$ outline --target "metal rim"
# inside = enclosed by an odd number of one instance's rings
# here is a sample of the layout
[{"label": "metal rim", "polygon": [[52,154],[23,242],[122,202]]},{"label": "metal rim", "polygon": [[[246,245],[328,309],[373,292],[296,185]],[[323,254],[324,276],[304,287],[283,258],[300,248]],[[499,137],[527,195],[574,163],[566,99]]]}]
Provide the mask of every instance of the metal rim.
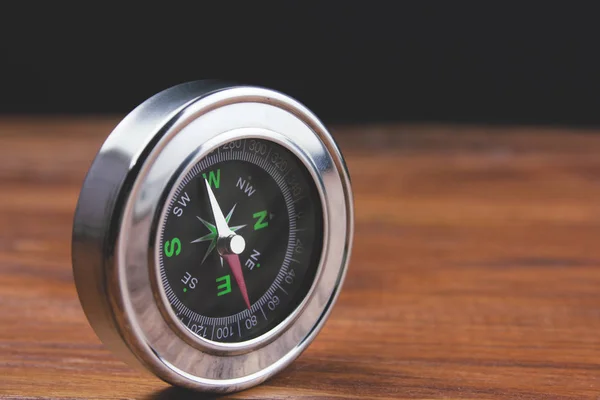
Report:
[{"label": "metal rim", "polygon": [[[166,381],[195,389],[223,392],[237,391],[264,381],[294,360],[314,338],[326,319],[336,299],[344,277],[349,256],[353,230],[352,201],[349,178],[339,150],[325,128],[310,111],[294,100],[280,93],[257,87],[230,87],[204,96],[200,93],[186,104],[171,112],[172,117],[157,130],[146,144],[140,142],[139,153],[146,153],[138,171],[130,175],[131,188],[120,210],[118,226],[112,220],[107,243],[115,243],[114,259],[105,266],[106,294],[117,335],[141,364]],[[239,135],[239,129],[249,126],[269,130],[300,152],[310,166],[309,171],[319,178],[316,182],[317,187],[321,186],[325,225],[332,227],[326,233],[321,263],[309,294],[284,325],[263,341],[237,346],[215,346],[184,336],[193,334],[186,329],[165,319],[162,300],[152,291],[155,268],[149,268],[155,253],[151,249],[156,236],[150,237],[154,220],[162,207],[159,201],[180,160],[198,158],[229,135]],[[112,144],[118,147],[118,138],[113,138]],[[227,114],[236,116],[235,120],[226,118]],[[227,356],[215,354],[223,351],[228,352]],[[78,284],[79,293],[85,289]]]}]

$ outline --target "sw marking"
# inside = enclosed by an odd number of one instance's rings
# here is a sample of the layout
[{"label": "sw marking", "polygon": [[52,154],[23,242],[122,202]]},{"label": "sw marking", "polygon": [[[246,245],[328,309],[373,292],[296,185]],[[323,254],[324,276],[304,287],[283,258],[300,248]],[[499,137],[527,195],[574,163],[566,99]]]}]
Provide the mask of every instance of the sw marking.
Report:
[{"label": "sw marking", "polygon": [[174,207],[173,212],[177,217],[181,217],[183,214],[184,208],[187,207],[187,203],[190,202],[190,198],[186,191],[184,194],[180,196],[179,200],[176,202],[182,207],[176,206]]}]

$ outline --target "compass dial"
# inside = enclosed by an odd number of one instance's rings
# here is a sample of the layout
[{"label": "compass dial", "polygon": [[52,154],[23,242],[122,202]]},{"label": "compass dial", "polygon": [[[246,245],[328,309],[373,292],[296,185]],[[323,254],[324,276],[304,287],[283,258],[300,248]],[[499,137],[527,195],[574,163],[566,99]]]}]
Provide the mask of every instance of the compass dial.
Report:
[{"label": "compass dial", "polygon": [[135,108],[113,131],[99,150],[83,182],[73,221],[72,260],[77,292],[86,315],[101,340],[117,350],[116,355],[174,385],[205,392],[232,393],[255,386],[287,367],[310,345],[324,325],[340,293],[350,257],[353,234],[353,202],[350,178],[340,150],[325,126],[307,107],[281,92],[259,87],[210,80],[187,82],[161,91]]},{"label": "compass dial", "polygon": [[159,223],[157,250],[162,286],[172,309],[184,325],[196,335],[208,340],[225,343],[242,342],[261,336],[275,327],[293,312],[306,296],[314,281],[321,256],[323,241],[323,215],[320,197],[312,177],[302,162],[288,149],[271,141],[260,139],[242,139],[226,143],[210,153],[189,170],[167,200],[162,219]]}]

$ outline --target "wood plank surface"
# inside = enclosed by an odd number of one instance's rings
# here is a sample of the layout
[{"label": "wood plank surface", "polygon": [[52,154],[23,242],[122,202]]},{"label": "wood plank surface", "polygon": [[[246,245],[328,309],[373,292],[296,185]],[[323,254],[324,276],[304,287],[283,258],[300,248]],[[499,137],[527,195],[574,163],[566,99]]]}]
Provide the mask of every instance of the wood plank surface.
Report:
[{"label": "wood plank surface", "polygon": [[[600,399],[600,136],[598,132],[521,127],[371,125],[332,128],[347,159],[355,191],[356,221],[355,245],[345,286],[328,323],[307,351],[287,370],[261,386],[229,397],[236,398],[495,399]],[[71,221],[82,179],[100,145],[119,118],[68,118],[38,119],[0,119],[0,398],[125,398],[148,399],[209,398],[173,388],[122,363],[104,348],[86,321],[76,295],[70,264]]]}]

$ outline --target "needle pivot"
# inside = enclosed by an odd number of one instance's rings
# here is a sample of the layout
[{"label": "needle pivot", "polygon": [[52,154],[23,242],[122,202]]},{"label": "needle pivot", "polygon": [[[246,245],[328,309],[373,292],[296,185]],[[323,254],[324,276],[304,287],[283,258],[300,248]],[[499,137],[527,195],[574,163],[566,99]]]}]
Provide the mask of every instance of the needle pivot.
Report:
[{"label": "needle pivot", "polygon": [[245,241],[243,237],[237,234],[233,234],[229,236],[224,238],[219,238],[218,243],[218,250],[221,255],[234,254],[238,255],[242,253],[245,249]]}]

